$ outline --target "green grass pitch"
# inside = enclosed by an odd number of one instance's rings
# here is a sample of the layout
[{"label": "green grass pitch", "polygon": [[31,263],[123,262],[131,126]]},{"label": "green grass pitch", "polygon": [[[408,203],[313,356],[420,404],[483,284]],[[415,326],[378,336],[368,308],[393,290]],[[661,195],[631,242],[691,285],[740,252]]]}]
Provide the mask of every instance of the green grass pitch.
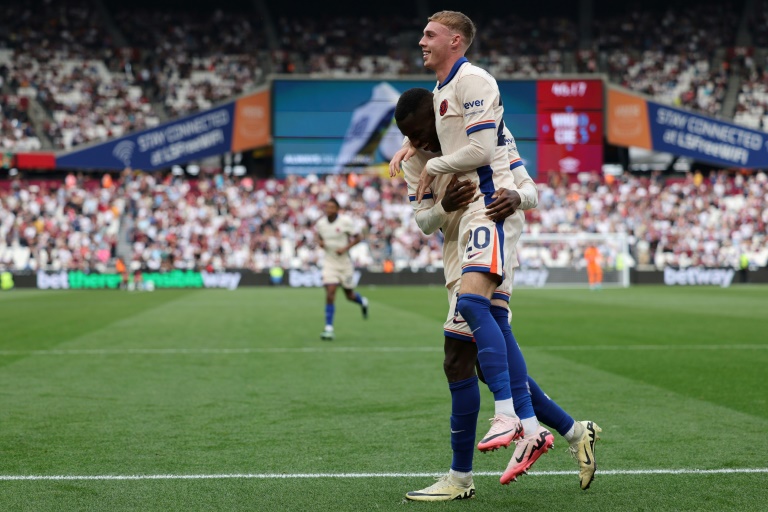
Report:
[{"label": "green grass pitch", "polygon": [[[449,426],[450,398],[442,371],[442,323],[447,307],[446,292],[438,287],[360,288],[371,301],[371,319],[363,321],[357,306],[337,297],[336,341],[322,343],[323,293],[320,289],[243,289],[235,291],[81,292],[14,291],[0,294],[0,511],[182,511],[201,510],[314,511],[424,510],[513,511],[753,511],[768,509],[768,287],[700,288],[643,287],[599,290],[518,290],[512,295],[513,329],[525,353],[531,376],[576,419],[594,419],[605,430],[597,447],[598,475],[590,490],[581,492],[564,440],[556,435],[555,449],[537,462],[533,473],[504,488],[497,483],[512,451],[475,456],[477,499],[435,504],[403,502],[404,493],[428,484],[450,466]],[[484,389],[478,434],[483,434],[493,408],[491,395]],[[90,479],[19,479],[28,476],[94,477]],[[727,469],[757,471],[725,473]]]}]

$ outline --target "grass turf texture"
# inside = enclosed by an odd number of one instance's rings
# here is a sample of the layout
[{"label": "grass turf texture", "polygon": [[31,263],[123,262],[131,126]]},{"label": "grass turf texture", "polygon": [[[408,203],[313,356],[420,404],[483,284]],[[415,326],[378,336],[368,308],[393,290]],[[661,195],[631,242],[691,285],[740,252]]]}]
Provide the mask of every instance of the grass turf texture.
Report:
[{"label": "grass turf texture", "polygon": [[[299,473],[442,473],[451,464],[447,421],[451,403],[442,371],[442,323],[447,306],[443,288],[394,288],[360,289],[371,301],[371,319],[362,321],[357,305],[337,300],[336,341],[319,341],[323,320],[323,292],[316,289],[243,289],[235,291],[159,291],[154,293],[17,291],[0,294],[0,475],[172,475]],[[576,419],[595,419],[605,430],[596,450],[600,470],[768,468],[768,387],[764,374],[768,361],[768,338],[765,333],[768,287],[702,288],[639,287],[625,290],[517,290],[513,296],[513,328],[526,356],[531,376]],[[87,481],[0,481],[0,510],[60,511],[65,510],[429,510],[765,510],[768,505],[768,474],[599,475],[589,491],[580,491],[576,474],[527,476],[504,488],[494,476],[476,476],[477,500],[444,504],[404,503],[403,493],[432,483],[429,477]],[[575,471],[564,440],[556,435],[555,450],[538,461],[534,471]],[[512,452],[503,451],[475,457],[475,472],[502,472]],[[492,396],[484,389],[478,436],[492,413]]]}]

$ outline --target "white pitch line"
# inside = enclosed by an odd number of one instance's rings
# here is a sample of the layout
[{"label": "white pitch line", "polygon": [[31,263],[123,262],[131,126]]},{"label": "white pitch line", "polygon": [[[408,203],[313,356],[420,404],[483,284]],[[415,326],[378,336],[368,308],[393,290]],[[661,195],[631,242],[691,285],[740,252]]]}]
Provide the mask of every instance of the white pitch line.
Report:
[{"label": "white pitch line", "polygon": [[631,351],[681,350],[764,350],[768,349],[768,344],[721,344],[717,345],[699,344],[693,344],[691,345],[584,345],[562,346],[547,346],[527,347],[533,349],[560,351],[620,351],[624,350]]},{"label": "white pitch line", "polygon": [[[75,355],[171,355],[219,354],[224,355],[232,354],[285,353],[387,353],[442,352],[443,348],[439,346],[407,346],[397,347],[375,346],[333,346],[329,347],[253,347],[231,348],[165,348],[89,349],[15,350],[0,350],[0,356],[42,356]],[[558,351],[654,351],[719,350],[723,351],[734,350],[768,350],[768,344],[755,344],[711,345],[699,344],[697,345],[585,345],[563,346],[528,346],[525,350]]]},{"label": "white pitch line", "polygon": [[370,346],[346,347],[340,346],[338,347],[255,347],[233,348],[171,348],[149,349],[68,349],[38,350],[27,351],[11,350],[0,350],[0,356],[33,355],[124,355],[128,354],[149,355],[224,354],[279,353],[311,353],[370,352],[442,352],[444,348],[436,346],[392,347]]},{"label": "white pitch line", "polygon": [[[147,475],[0,475],[0,481],[52,481],[75,480],[188,480],[211,479],[309,479],[364,478],[423,478],[439,476],[444,473],[417,472],[419,473],[253,473],[217,474],[197,474],[177,475],[169,474]],[[735,468],[707,469],[684,469],[651,469],[598,471],[599,476],[610,475],[698,475],[721,474],[745,474],[768,473],[768,468]],[[531,476],[561,476],[579,474],[575,471],[534,471],[527,474]],[[501,472],[475,472],[474,476],[500,476]]]}]

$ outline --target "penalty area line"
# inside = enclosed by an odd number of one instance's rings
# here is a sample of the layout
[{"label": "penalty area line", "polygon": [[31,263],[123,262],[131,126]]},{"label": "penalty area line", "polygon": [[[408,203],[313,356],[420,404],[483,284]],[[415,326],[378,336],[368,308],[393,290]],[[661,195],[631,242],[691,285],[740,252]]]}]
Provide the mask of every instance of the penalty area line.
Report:
[{"label": "penalty area line", "polygon": [[[124,480],[199,480],[222,479],[312,479],[381,478],[423,478],[440,476],[444,473],[415,472],[411,473],[244,473],[222,474],[182,474],[178,475],[168,474],[146,475],[0,475],[0,481],[101,481]],[[768,468],[738,468],[698,469],[683,468],[675,469],[599,470],[598,475],[603,476],[627,475],[634,476],[659,475],[692,475],[768,473]],[[553,476],[576,475],[577,471],[532,471],[527,474],[533,476]],[[476,472],[473,476],[500,476],[501,472]]]}]

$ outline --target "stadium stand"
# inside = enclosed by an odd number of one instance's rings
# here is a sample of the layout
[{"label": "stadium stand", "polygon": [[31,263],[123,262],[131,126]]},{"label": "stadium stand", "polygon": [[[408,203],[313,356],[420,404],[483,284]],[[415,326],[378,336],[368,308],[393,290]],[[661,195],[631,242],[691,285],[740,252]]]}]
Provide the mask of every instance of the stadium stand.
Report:
[{"label": "stadium stand", "polygon": [[46,180],[34,181],[21,180],[7,181],[0,185],[0,266],[13,269],[47,269],[51,270],[72,269],[104,271],[114,264],[114,257],[125,199],[120,190],[113,186],[102,186],[98,180],[79,180],[70,174],[63,184]]},{"label": "stadium stand", "polygon": [[[39,124],[44,133],[40,145],[65,148],[155,125],[160,121],[204,109],[262,84],[269,73],[303,73],[329,77],[424,74],[416,44],[424,21],[413,16],[362,17],[341,13],[313,16],[297,13],[278,15],[272,20],[248,7],[208,7],[181,11],[152,7],[94,11],[92,4],[83,0],[21,2],[15,0],[0,15],[0,61],[9,93],[39,101],[47,115]],[[602,15],[598,9],[586,34],[567,16],[549,15],[530,17],[513,14],[502,17],[477,16],[480,30],[469,56],[500,78],[526,77],[577,72],[606,72],[613,81],[666,102],[721,115],[731,67],[724,49],[732,47],[741,9],[705,2],[694,11],[673,5]],[[749,97],[761,91],[751,78],[744,83],[737,117],[754,127],[760,110]],[[756,44],[765,39],[763,26],[755,22],[750,24]],[[766,5],[761,4],[760,16],[765,16]],[[21,148],[35,141],[21,141]]]},{"label": "stadium stand", "polygon": [[[362,223],[358,226],[365,240],[351,252],[356,266],[379,270],[388,259],[398,268],[442,267],[440,236],[425,237],[416,229],[403,181],[364,176],[290,177],[284,180],[225,177],[190,179],[168,175],[130,173],[106,187],[96,181],[77,181],[70,175],[65,185],[17,180],[0,188],[0,264],[19,269],[45,268],[57,264],[67,268],[93,269],[111,263],[116,254],[121,219],[129,219],[131,249],[126,258],[135,269],[204,269],[245,268],[261,272],[275,265],[287,268],[306,268],[316,264],[320,256],[312,227],[322,213],[323,202],[333,196]],[[719,173],[705,179],[700,172],[680,181],[626,176],[609,183],[595,179],[579,183],[539,184],[540,206],[528,215],[527,233],[628,233],[634,260],[640,265],[688,267],[696,265],[738,267],[738,257],[744,252],[755,266],[768,266],[768,246],[765,233],[768,225],[768,177],[763,173],[746,176]],[[521,264],[566,267],[579,266],[581,255],[564,243],[548,256],[522,248]]]},{"label": "stadium stand", "polygon": [[[12,0],[0,13],[0,146],[5,150],[26,151],[69,148],[155,125],[165,119],[199,111],[258,86],[272,72],[336,77],[425,74],[415,42],[419,39],[424,19],[410,16],[363,17],[342,13],[315,16],[305,13],[268,15],[251,7],[201,8],[182,12],[149,6],[95,10],[88,0]],[[248,268],[261,271],[273,265],[300,268],[315,264],[319,256],[310,227],[321,214],[321,203],[332,195],[364,221],[365,242],[352,252],[357,266],[378,267],[391,260],[396,268],[441,266],[439,237],[424,238],[414,227],[403,183],[369,176],[290,177],[285,180],[255,180],[250,177],[215,176],[187,179],[168,174],[126,174],[107,187],[98,181],[68,177],[66,184],[26,180],[0,181],[0,265],[21,269],[62,267],[92,269],[111,265],[119,249],[118,233],[130,234],[128,261],[141,268]],[[734,120],[764,130],[768,122],[768,79],[766,63],[768,1],[757,3],[747,25],[754,48],[742,55],[732,53],[743,4],[702,3],[695,9],[655,4],[606,14],[596,10],[586,29],[565,15],[476,17],[480,30],[469,56],[500,78],[581,73],[606,73],[611,81],[669,103],[720,116],[733,77],[738,78]],[[766,174],[748,176],[719,174],[710,180],[697,173],[678,181],[626,176],[612,182],[595,181],[540,185],[541,207],[529,215],[528,232],[628,232],[631,237],[634,260],[640,265],[732,265],[742,250],[759,266],[766,265]],[[564,245],[551,255],[522,253],[523,261],[571,266],[580,257]]]},{"label": "stadium stand", "polygon": [[[734,35],[738,20],[738,13],[722,4],[699,5],[695,10],[671,7],[661,12],[635,10],[626,15],[595,19],[592,52],[603,63],[612,81],[630,89],[645,93],[665,103],[686,107],[712,114],[720,113],[726,90],[729,68],[718,52],[734,44]],[[579,59],[581,71],[590,72],[589,57]]]}]

